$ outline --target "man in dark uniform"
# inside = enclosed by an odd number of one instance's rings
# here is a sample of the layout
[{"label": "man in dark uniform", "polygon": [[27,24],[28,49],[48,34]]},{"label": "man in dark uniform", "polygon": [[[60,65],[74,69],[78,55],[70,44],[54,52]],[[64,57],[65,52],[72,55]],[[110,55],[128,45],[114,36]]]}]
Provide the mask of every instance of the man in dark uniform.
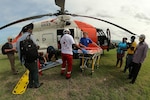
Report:
[{"label": "man in dark uniform", "polygon": [[17,43],[17,48],[20,60],[21,60],[21,64],[22,62],[29,71],[29,82],[28,87],[30,88],[34,88],[32,87],[37,88],[38,88],[44,83],[39,83],[38,71],[37,60],[38,59],[31,61],[33,62],[31,62],[27,60],[23,57],[21,57],[20,42],[26,39],[28,35],[29,36],[30,34],[30,39],[32,40],[35,45],[36,43],[37,48],[38,46],[35,40],[32,35],[33,24],[32,23],[24,27],[23,28],[22,30],[23,34],[19,39]]}]

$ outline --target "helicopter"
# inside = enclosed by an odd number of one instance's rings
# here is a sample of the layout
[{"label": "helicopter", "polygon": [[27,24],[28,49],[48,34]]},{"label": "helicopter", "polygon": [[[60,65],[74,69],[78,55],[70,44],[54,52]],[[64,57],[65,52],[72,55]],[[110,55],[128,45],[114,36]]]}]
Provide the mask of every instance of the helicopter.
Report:
[{"label": "helicopter", "polygon": [[[88,37],[91,38],[92,41],[96,43],[104,50],[109,50],[109,48],[111,40],[111,36],[110,29],[108,28],[105,33],[102,29],[94,27],[94,26],[84,22],[77,20],[73,20],[72,17],[80,17],[89,18],[104,22],[112,25],[122,29],[125,31],[129,32],[131,34],[135,35],[135,34],[128,30],[120,26],[105,20],[97,18],[91,16],[81,15],[69,13],[65,10],[65,0],[55,0],[55,4],[60,7],[60,11],[59,9],[58,12],[39,15],[29,17],[18,20],[0,27],[0,30],[12,25],[26,21],[41,18],[47,16],[56,16],[56,18],[52,19],[47,19],[40,21],[31,23],[34,25],[33,32],[33,34],[37,42],[40,47],[39,51],[44,51],[44,53],[48,46],[52,46],[57,49],[60,49],[60,41],[61,37],[63,34],[63,30],[66,28],[70,30],[73,37],[76,43],[78,44],[82,36],[82,32],[84,31],[88,33]],[[13,41],[13,43],[16,43],[19,38],[22,34],[22,30],[16,37]],[[88,46],[92,46],[94,45],[90,45]]]}]

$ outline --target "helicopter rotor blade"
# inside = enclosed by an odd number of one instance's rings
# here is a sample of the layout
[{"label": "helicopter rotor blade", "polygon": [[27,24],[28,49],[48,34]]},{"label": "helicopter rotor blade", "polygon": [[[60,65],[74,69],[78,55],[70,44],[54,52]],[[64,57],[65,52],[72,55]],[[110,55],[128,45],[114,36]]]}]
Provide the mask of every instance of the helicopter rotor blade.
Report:
[{"label": "helicopter rotor blade", "polygon": [[35,19],[41,18],[45,16],[52,16],[56,14],[54,14],[48,13],[50,14],[45,14],[33,16],[25,18],[12,22],[1,27],[0,26],[0,30],[9,26],[22,22],[30,20]]},{"label": "helicopter rotor blade", "polygon": [[112,25],[117,27],[133,35],[138,35],[130,31],[123,27],[113,23],[105,20],[94,17],[82,15],[74,14],[67,14],[75,17],[77,16],[78,17],[84,17],[93,19],[98,20],[104,22],[105,22]]},{"label": "helicopter rotor blade", "polygon": [[66,0],[55,0],[55,4],[61,8],[61,12],[63,13],[65,9],[64,7],[65,1]]}]

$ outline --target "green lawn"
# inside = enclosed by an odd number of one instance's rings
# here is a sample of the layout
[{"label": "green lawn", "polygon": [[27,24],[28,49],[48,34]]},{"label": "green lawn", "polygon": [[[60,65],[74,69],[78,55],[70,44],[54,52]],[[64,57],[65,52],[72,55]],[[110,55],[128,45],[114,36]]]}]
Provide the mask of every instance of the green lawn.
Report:
[{"label": "green lawn", "polygon": [[127,79],[128,75],[128,72],[124,73],[122,72],[124,65],[120,68],[115,67],[116,59],[116,51],[115,49],[108,52],[105,51],[104,55],[101,56],[100,66],[97,70],[96,68],[93,74],[94,75],[90,75],[91,70],[87,70],[83,73],[80,72],[79,65],[79,61],[78,59],[74,59],[73,66],[73,71],[71,80],[67,80],[66,81],[65,76],[60,76],[60,66],[58,66],[54,68],[43,71],[43,76],[40,76],[40,81],[44,83],[43,86],[37,89],[27,89],[25,93],[21,95],[15,95],[11,93],[18,81],[25,71],[25,67],[21,66],[16,55],[16,66],[19,71],[19,75],[12,75],[10,69],[9,63],[6,55],[0,55],[0,100],[150,100],[150,66],[149,68],[150,53],[148,53],[147,57],[144,63],[143,64],[138,76],[135,84],[129,84],[130,80]]}]

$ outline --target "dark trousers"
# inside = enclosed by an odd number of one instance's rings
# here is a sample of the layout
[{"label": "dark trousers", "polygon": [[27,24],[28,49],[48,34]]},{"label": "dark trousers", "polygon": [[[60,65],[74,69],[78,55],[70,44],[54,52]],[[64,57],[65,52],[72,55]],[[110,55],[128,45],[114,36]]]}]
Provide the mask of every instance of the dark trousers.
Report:
[{"label": "dark trousers", "polygon": [[125,73],[128,68],[129,68],[129,74],[131,72],[132,64],[131,65],[132,61],[133,55],[129,54],[127,54],[126,59],[126,64],[124,70]]},{"label": "dark trousers", "polygon": [[37,61],[30,63],[26,63],[24,64],[25,66],[29,71],[29,85],[31,86],[35,85],[33,86],[39,86],[39,82],[38,71]]},{"label": "dark trousers", "polygon": [[132,80],[132,83],[134,83],[136,79],[138,74],[141,67],[141,62],[140,64],[132,62],[132,65],[133,67],[130,73],[129,74],[129,78],[133,79]]}]

